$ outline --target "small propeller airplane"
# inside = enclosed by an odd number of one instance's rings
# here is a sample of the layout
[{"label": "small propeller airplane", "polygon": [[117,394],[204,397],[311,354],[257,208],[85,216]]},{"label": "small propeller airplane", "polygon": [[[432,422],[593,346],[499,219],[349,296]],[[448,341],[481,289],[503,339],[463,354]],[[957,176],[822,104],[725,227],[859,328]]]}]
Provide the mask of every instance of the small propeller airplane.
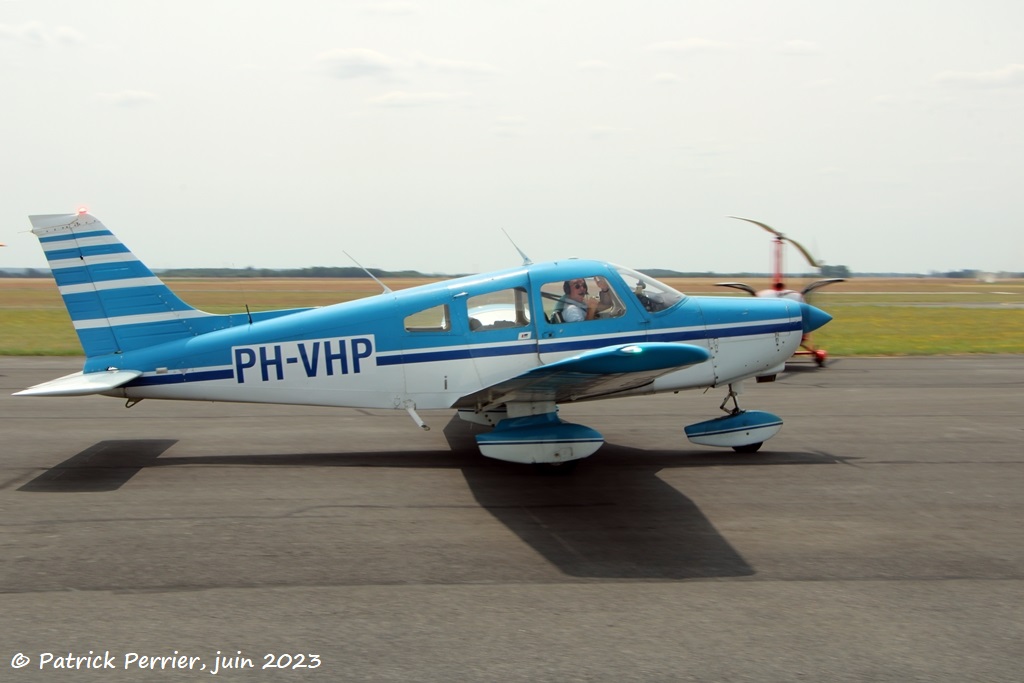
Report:
[{"label": "small propeller airplane", "polygon": [[144,399],[246,402],[405,410],[421,428],[428,429],[417,410],[455,409],[464,421],[494,427],[475,436],[484,457],[553,467],[590,456],[605,442],[595,429],[559,419],[559,403],[721,387],[728,391],[719,408],[727,414],[684,428],[691,442],[752,453],[781,429],[782,419],[768,412],[740,409],[737,396],[745,379],[774,377],[799,345],[803,335],[826,324],[832,317],[809,304],[790,300],[687,296],[640,272],[601,261],[573,259],[535,264],[525,257],[521,267],[438,282],[325,307],[210,315],[183,302],[99,220],[83,211],[30,217],[87,358],[82,371],[16,392],[22,396],[73,396],[98,394],[125,399],[127,408]]},{"label": "small propeller airplane", "polygon": [[[807,285],[800,291],[785,288],[783,276],[783,246],[788,242],[798,250],[812,267],[819,269],[825,264],[815,259],[805,247],[795,240],[766,224],[755,220],[734,216],[729,217],[755,224],[774,235],[773,246],[773,279],[771,288],[758,291],[746,283],[734,282],[715,283],[719,286],[739,289],[757,297],[776,298],[785,298],[800,302],[804,302],[809,294],[817,289],[831,284],[846,281],[842,278],[828,278],[815,281]],[[793,355],[810,355],[820,367],[824,367],[828,352],[815,346],[808,331],[801,342],[800,347]]]}]

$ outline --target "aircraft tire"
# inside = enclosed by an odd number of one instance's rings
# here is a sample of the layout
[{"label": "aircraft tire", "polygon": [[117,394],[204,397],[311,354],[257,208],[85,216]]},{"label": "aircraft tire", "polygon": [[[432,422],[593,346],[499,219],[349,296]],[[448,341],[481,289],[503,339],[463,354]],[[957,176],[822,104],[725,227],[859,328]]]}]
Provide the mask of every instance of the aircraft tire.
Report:
[{"label": "aircraft tire", "polygon": [[739,446],[734,446],[733,450],[738,453],[752,453],[756,452],[760,449],[764,442],[758,442],[756,443]]},{"label": "aircraft tire", "polygon": [[533,466],[535,472],[540,475],[549,476],[565,476],[571,474],[579,463],[579,459],[558,463],[534,463]]}]

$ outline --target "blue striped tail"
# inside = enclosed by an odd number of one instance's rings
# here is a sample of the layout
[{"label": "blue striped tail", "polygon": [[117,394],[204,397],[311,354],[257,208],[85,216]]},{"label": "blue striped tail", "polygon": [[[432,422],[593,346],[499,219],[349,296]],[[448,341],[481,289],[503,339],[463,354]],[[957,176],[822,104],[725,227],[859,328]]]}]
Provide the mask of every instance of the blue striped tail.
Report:
[{"label": "blue striped tail", "polygon": [[39,239],[64,302],[87,357],[126,352],[200,334],[230,325],[232,316],[214,315],[195,309],[180,299],[144,264],[99,221],[87,213],[30,216],[34,233]]}]

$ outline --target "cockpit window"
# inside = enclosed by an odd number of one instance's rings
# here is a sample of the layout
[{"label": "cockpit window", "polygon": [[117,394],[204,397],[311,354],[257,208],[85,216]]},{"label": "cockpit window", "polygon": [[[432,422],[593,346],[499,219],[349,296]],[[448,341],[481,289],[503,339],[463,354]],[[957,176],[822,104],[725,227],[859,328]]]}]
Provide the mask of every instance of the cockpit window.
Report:
[{"label": "cockpit window", "polygon": [[572,322],[618,317],[624,314],[625,309],[609,282],[602,276],[572,278],[568,280],[545,283],[541,289],[545,314],[549,322],[555,323]]},{"label": "cockpit window", "polygon": [[663,283],[641,273],[616,265],[616,270],[633,292],[641,305],[649,312],[656,312],[664,310],[683,300],[685,295]]}]

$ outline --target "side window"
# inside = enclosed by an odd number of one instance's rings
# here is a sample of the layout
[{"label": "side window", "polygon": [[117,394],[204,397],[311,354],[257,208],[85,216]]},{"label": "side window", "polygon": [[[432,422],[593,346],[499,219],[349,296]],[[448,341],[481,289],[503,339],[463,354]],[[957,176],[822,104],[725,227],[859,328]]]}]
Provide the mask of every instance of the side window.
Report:
[{"label": "side window", "polygon": [[449,313],[448,304],[437,306],[417,312],[406,317],[404,323],[406,331],[413,332],[441,332],[451,330],[451,319]]},{"label": "side window", "polygon": [[618,317],[624,314],[625,309],[621,301],[606,279],[600,276],[572,278],[568,280],[545,283],[541,289],[546,318],[552,323],[573,322]]},{"label": "side window", "polygon": [[526,289],[514,288],[474,296],[469,298],[467,303],[470,327],[471,331],[526,327],[530,322],[530,313]]}]

